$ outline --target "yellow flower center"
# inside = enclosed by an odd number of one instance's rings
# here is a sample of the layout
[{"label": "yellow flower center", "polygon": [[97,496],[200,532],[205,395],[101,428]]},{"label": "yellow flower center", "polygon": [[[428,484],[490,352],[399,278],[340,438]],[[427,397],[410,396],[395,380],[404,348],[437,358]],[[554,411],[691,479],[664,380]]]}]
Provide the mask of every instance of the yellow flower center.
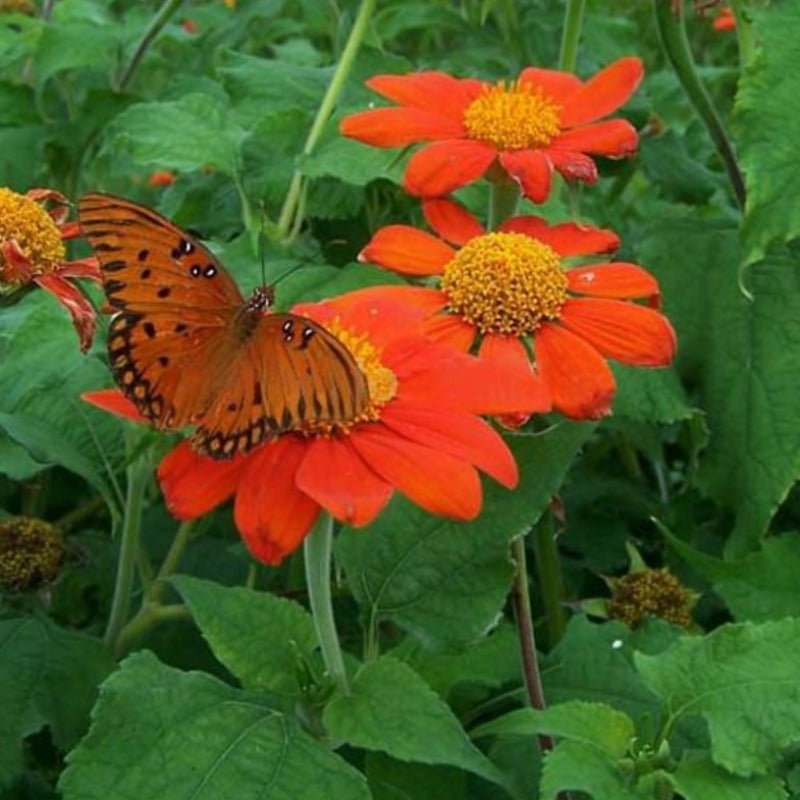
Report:
[{"label": "yellow flower center", "polygon": [[[4,187],[0,187],[0,243],[13,239],[30,262],[32,271],[39,274],[52,270],[65,259],[65,248],[58,227],[42,206],[30,198],[12,191]],[[0,254],[0,281],[15,281],[15,275],[4,275],[4,261]]]},{"label": "yellow flower center", "polygon": [[464,122],[470,138],[488,142],[501,150],[514,150],[539,148],[548,145],[560,131],[560,107],[544,94],[541,89],[526,83],[515,82],[507,85],[502,82],[495,86],[488,88],[466,108]]},{"label": "yellow flower center", "polygon": [[309,429],[308,434],[329,435],[334,432],[346,433],[357,423],[368,421],[377,421],[380,417],[380,409],[396,395],[398,383],[396,375],[381,362],[381,352],[370,340],[367,333],[359,334],[342,326],[338,317],[326,328],[344,344],[353,357],[366,379],[369,397],[368,407],[357,417],[342,425],[333,426],[323,423],[318,423]]},{"label": "yellow flower center", "polygon": [[530,333],[539,328],[543,320],[556,319],[567,296],[567,278],[562,268],[560,256],[549,246],[524,234],[514,233],[489,233],[469,241],[444,268],[441,287],[447,296],[449,309],[477,327],[481,333],[494,333],[518,335]]}]

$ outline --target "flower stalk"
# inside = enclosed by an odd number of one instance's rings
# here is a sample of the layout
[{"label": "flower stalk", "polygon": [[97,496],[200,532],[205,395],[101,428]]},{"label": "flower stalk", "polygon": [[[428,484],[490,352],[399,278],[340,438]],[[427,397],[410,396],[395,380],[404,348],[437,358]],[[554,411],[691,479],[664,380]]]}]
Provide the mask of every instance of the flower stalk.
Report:
[{"label": "flower stalk", "polygon": [[333,612],[330,579],[333,530],[333,519],[329,514],[322,512],[304,541],[305,567],[309,601],[325,666],[332,680],[338,689],[345,694],[349,694],[349,688]]},{"label": "flower stalk", "polygon": [[562,638],[566,625],[566,617],[563,604],[564,596],[564,585],[556,539],[553,528],[551,511],[546,510],[535,526],[533,532],[533,545],[536,561],[535,565],[539,591],[545,611],[545,625],[548,646],[552,647]]},{"label": "flower stalk", "polygon": [[740,208],[744,208],[746,195],[745,184],[731,144],[720,117],[698,75],[685,31],[683,15],[683,3],[677,4],[677,14],[673,12],[674,3],[670,0],[652,0],[656,25],[662,46],[688,98],[707,130],[725,167],[735,198]]},{"label": "flower stalk", "polygon": [[[362,0],[348,39],[315,117],[301,153],[304,156],[309,155],[315,147],[329,118],[333,112],[357,54],[376,5],[376,0]],[[301,209],[304,193],[303,186],[304,182],[302,172],[296,168],[277,222],[277,232],[280,239],[286,239],[299,228],[297,217],[301,215]]]},{"label": "flower stalk", "polygon": [[558,65],[558,70],[573,72],[575,68],[585,6],[585,0],[568,0],[567,7],[565,13]]}]

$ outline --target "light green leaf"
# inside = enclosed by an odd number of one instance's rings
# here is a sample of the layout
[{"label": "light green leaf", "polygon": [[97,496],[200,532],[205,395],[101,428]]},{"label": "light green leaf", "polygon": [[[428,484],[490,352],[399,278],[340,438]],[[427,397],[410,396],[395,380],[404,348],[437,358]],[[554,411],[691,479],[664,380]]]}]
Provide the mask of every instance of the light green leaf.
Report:
[{"label": "light green leaf", "polygon": [[678,554],[712,584],[714,590],[724,601],[736,620],[759,622],[791,616],[800,617],[800,593],[798,589],[798,576],[800,572],[800,535],[790,533],[764,540],[760,551],[734,561],[724,561],[695,550],[659,524],[660,530]]},{"label": "light green leaf", "polygon": [[800,235],[800,192],[796,178],[796,158],[797,142],[800,137],[800,119],[795,112],[797,85],[787,78],[795,73],[797,57],[796,31],[800,25],[800,6],[792,0],[781,0],[766,7],[748,6],[747,15],[753,19],[753,33],[760,46],[756,57],[746,69],[740,83],[736,101],[734,122],[740,160],[744,172],[747,192],[746,211],[743,224],[743,235],[747,248],[747,260],[751,262],[764,256],[771,244],[787,241]]},{"label": "light green leaf", "polygon": [[470,741],[457,719],[450,709],[410,667],[391,657],[385,656],[362,666],[354,676],[349,694],[335,696],[323,711],[323,721],[327,731],[335,739],[343,740],[353,746],[385,753],[397,759],[428,764],[444,764],[459,767],[501,785],[505,784],[505,778]]},{"label": "light green leaf", "polygon": [[116,152],[121,152],[143,166],[154,166],[188,172],[210,165],[229,175],[237,173],[240,161],[240,147],[249,134],[231,120],[228,111],[221,102],[205,94],[189,94],[176,101],[162,101],[134,104],[115,118],[108,132],[106,155],[113,157]]},{"label": "light green leaf", "polygon": [[574,701],[549,706],[542,711],[528,707],[512,711],[471,731],[472,738],[490,735],[525,735],[533,737],[538,734],[549,734],[581,743],[588,747],[597,749],[611,758],[620,758],[628,752],[634,737],[634,724],[627,715],[605,704]]},{"label": "light green leaf", "polygon": [[552,751],[545,755],[540,786],[540,800],[555,800],[562,791],[584,791],[595,800],[643,800],[642,796],[629,787],[628,776],[622,773],[615,760],[596,748],[577,741],[564,741],[558,743]]},{"label": "light green leaf", "polygon": [[[686,382],[700,386],[698,405],[706,412],[710,443],[700,462],[699,481],[717,501],[736,512],[736,526],[728,545],[730,555],[741,555],[756,547],[770,520],[800,472],[800,405],[797,401],[797,388],[800,384],[800,259],[788,255],[774,256],[750,268],[745,278],[754,300],[747,299],[738,288],[738,271],[742,258],[735,231],[730,224],[691,219],[662,222],[644,239],[641,261],[657,273],[662,288],[666,312],[675,325],[679,340],[678,368]],[[676,254],[691,252],[692,291],[687,291],[687,269],[676,269]]]},{"label": "light green leaf", "polygon": [[162,665],[151,653],[144,651],[127,658],[102,686],[89,735],[68,755],[68,766],[58,783],[65,800],[141,800],[146,797],[161,800],[219,800],[226,797],[243,800],[369,800],[369,792],[362,774],[305,732],[294,720],[270,709],[261,696],[235,689],[203,673],[186,673]]},{"label": "light green leaf", "polygon": [[657,369],[640,369],[613,363],[612,368],[617,384],[617,391],[613,403],[613,414],[627,417],[634,420],[664,423],[669,423],[687,419],[696,413],[689,403],[675,368]]},{"label": "light green leaf", "polygon": [[515,437],[511,443],[521,468],[520,484],[514,493],[487,483],[483,510],[476,522],[459,523],[433,517],[400,498],[395,498],[379,519],[365,530],[344,530],[337,540],[336,551],[355,596],[373,626],[388,618],[427,644],[454,647],[475,641],[496,623],[510,585],[512,570],[508,552],[508,540],[526,531],[534,523],[557,490],[576,453],[591,432],[593,425],[565,424],[549,433],[534,437]]},{"label": "light green leaf", "polygon": [[778,777],[770,776],[744,778],[727,772],[705,757],[694,757],[683,759],[673,776],[675,789],[687,800],[707,800],[712,797],[716,800],[785,800],[787,796]]},{"label": "light green leaf", "polygon": [[114,664],[101,640],[58,627],[46,618],[9,619],[0,621],[0,725],[0,787],[7,783],[21,770],[23,763],[23,738],[49,725],[58,748],[69,749],[85,732],[89,723],[89,712],[96,698],[98,685]]},{"label": "light green leaf", "polygon": [[261,689],[290,694],[298,694],[296,675],[299,657],[309,658],[318,644],[312,618],[301,606],[290,600],[240,587],[225,587],[214,582],[186,576],[176,576],[170,580],[188,605],[197,624],[215,655],[242,683],[245,688]]},{"label": "light green leaf", "polygon": [[796,657],[800,649],[800,618],[757,625],[749,623],[723,626],[705,637],[683,637],[666,652],[653,656],[636,653],[635,664],[647,685],[666,703],[674,717],[699,714],[707,721],[712,745],[713,761],[735,774],[746,777],[763,774],[776,766],[785,748],[800,741],[800,660]]}]

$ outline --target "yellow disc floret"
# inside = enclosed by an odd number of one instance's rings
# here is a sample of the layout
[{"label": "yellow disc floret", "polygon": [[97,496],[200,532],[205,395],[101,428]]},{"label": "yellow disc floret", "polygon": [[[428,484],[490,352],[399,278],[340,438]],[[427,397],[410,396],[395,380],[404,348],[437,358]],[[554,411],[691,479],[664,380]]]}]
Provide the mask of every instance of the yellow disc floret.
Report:
[{"label": "yellow disc floret", "polygon": [[531,333],[546,320],[557,319],[566,297],[567,280],[558,254],[549,246],[527,235],[516,233],[490,233],[470,240],[444,268],[440,289],[448,296],[448,309],[475,325],[480,332],[519,335]]},{"label": "yellow disc floret", "polygon": [[[41,205],[29,197],[16,193],[5,187],[0,187],[0,244],[11,240],[15,241],[19,249],[29,261],[31,270],[35,275],[51,271],[65,259],[65,248],[57,225]],[[4,275],[4,260],[0,253],[0,279],[11,283],[16,277],[12,274]]]},{"label": "yellow disc floret", "polygon": [[674,624],[688,628],[691,623],[691,594],[675,576],[665,570],[645,569],[624,576],[616,580],[608,608],[609,616],[619,619],[634,628],[648,616],[658,616]]},{"label": "yellow disc floret", "polygon": [[0,584],[18,591],[36,588],[42,584],[50,582],[57,576],[63,562],[65,551],[65,543],[62,535],[53,525],[38,519],[23,517],[13,517],[0,520]]},{"label": "yellow disc floret", "polygon": [[541,89],[525,83],[516,82],[509,85],[502,83],[488,88],[467,107],[464,116],[464,123],[470,138],[487,142],[502,150],[534,149],[547,146],[560,131],[560,107],[542,93]]}]

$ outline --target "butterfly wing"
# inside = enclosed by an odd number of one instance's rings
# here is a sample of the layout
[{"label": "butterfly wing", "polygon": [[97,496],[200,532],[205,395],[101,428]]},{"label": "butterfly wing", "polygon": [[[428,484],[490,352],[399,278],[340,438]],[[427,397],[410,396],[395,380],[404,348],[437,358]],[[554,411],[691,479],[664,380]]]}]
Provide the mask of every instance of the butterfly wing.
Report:
[{"label": "butterfly wing", "polygon": [[229,363],[236,356],[237,342],[234,333],[234,320],[245,302],[234,281],[211,253],[193,237],[152,210],[118,197],[100,194],[86,194],[79,202],[79,225],[100,261],[106,297],[116,313],[110,324],[108,345],[113,374],[121,389],[156,427],[175,430],[195,421],[213,403],[220,381],[212,366]]},{"label": "butterfly wing", "polygon": [[193,440],[196,449],[218,459],[248,451],[273,435],[289,431],[319,430],[328,426],[332,429],[361,417],[368,410],[369,396],[366,378],[348,349],[334,336],[311,320],[291,314],[261,315],[253,335],[231,364],[219,394],[200,422]]}]

